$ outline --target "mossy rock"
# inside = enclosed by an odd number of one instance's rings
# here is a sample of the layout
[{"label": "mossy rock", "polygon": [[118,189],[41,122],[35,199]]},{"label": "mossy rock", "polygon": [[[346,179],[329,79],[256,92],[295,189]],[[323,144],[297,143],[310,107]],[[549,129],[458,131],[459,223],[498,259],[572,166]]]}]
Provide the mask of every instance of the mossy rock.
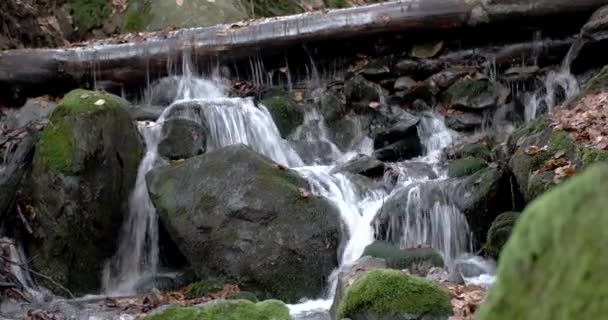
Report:
[{"label": "mossy rock", "polygon": [[335,9],[348,8],[352,6],[347,0],[326,0],[326,6],[329,8]]},{"label": "mossy rock", "polygon": [[255,18],[264,17],[270,17],[290,15],[296,14],[304,12],[304,10],[301,5],[299,1],[291,0],[240,0],[247,9],[253,7],[254,16]]},{"label": "mossy rock", "polygon": [[471,175],[487,167],[486,161],[476,158],[462,158],[464,159],[459,159],[451,161],[448,166],[448,176],[455,178],[467,176]]},{"label": "mossy rock", "polygon": [[498,84],[486,79],[482,79],[478,80],[462,80],[455,83],[445,92],[453,107],[477,110],[481,110],[496,105],[501,94],[502,87]]},{"label": "mossy rock", "polygon": [[75,25],[81,33],[85,33],[103,25],[106,19],[112,15],[112,8],[111,1],[105,0],[70,0],[69,3],[70,9],[72,13],[72,18]]},{"label": "mossy rock", "polygon": [[283,302],[276,300],[268,300],[261,302],[255,303],[245,300],[230,300],[228,301],[216,301],[197,307],[174,307],[155,315],[145,317],[146,320],[246,320],[292,320],[288,308]]},{"label": "mossy rock", "polygon": [[299,126],[304,122],[304,114],[299,104],[291,98],[288,94],[281,95],[275,96],[263,100],[262,103],[268,109],[282,137],[285,138],[295,130]]},{"label": "mossy rock", "polygon": [[203,280],[196,282],[189,285],[186,292],[186,297],[189,299],[193,299],[203,297],[213,293],[216,293],[223,290],[224,286],[220,281],[206,280]]},{"label": "mossy rock", "polygon": [[608,264],[608,256],[603,252],[608,243],[606,232],[608,199],[605,194],[608,189],[608,166],[604,164],[596,164],[586,170],[581,174],[556,187],[530,204],[519,219],[508,242],[503,250],[498,270],[497,281],[478,313],[476,319],[481,320],[522,319],[547,320],[591,319],[603,319],[608,312],[608,287],[606,286],[605,271]]},{"label": "mossy rock", "polygon": [[413,272],[423,275],[425,275],[431,267],[444,267],[444,261],[440,254],[435,250],[431,248],[414,248],[402,250],[397,246],[385,241],[375,241],[364,249],[362,256],[368,256],[376,258],[382,258],[387,262],[387,266],[390,268],[402,270],[403,269],[408,269]]},{"label": "mossy rock", "polygon": [[484,250],[487,255],[497,259],[503,247],[509,238],[516,221],[521,214],[517,212],[506,212],[499,215],[494,221],[490,227],[488,231],[487,239],[485,245]]},{"label": "mossy rock", "polygon": [[123,22],[122,30],[125,32],[140,32],[145,30],[147,26],[150,22],[152,18],[152,0],[135,0],[129,2],[128,8],[125,16]]},{"label": "mossy rock", "polygon": [[254,293],[245,291],[241,291],[237,293],[228,297],[229,300],[245,300],[250,301],[255,303],[259,301],[257,297]]},{"label": "mossy rock", "polygon": [[[447,319],[452,313],[449,293],[434,283],[425,279],[407,275],[401,271],[380,269],[371,271],[357,279],[347,291],[346,295],[339,308],[338,319],[349,318],[354,320],[367,319],[372,315],[371,319],[417,319],[416,315],[430,316],[434,319]],[[401,318],[406,315],[410,317]]]},{"label": "mossy rock", "polygon": [[116,251],[116,244],[123,218],[127,214],[129,198],[135,184],[138,167],[144,152],[143,142],[128,112],[129,103],[119,97],[105,93],[77,89],[67,94],[59,104],[41,135],[34,156],[31,179],[26,189],[33,195],[32,203],[37,213],[33,226],[37,237],[28,243],[28,252],[34,256],[33,265],[38,271],[52,276],[54,280],[78,294],[93,292],[99,289],[101,272],[104,264]]},{"label": "mossy rock", "polygon": [[481,159],[488,161],[492,160],[492,153],[486,144],[469,144],[461,148],[459,153],[461,158],[466,158],[471,157]]}]

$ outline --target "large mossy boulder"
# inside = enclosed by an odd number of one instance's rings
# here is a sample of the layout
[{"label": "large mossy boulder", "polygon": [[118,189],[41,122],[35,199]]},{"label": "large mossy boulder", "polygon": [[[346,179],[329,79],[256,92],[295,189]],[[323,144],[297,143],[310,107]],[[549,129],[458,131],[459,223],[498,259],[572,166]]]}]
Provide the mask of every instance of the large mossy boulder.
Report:
[{"label": "large mossy boulder", "polygon": [[242,145],[235,145],[212,151],[179,164],[154,170],[148,176],[149,191],[162,221],[175,242],[201,278],[222,278],[264,298],[270,297],[292,302],[303,297],[314,297],[320,295],[326,287],[326,281],[331,272],[337,265],[337,255],[341,232],[340,217],[337,209],[324,198],[310,194],[308,190],[308,183],[295,172],[278,165],[267,158]]},{"label": "large mossy boulder", "polygon": [[292,320],[288,307],[280,301],[274,300],[268,300],[261,302],[255,303],[245,300],[217,300],[202,305],[191,307],[173,307],[154,315],[143,318],[147,320],[243,320]]},{"label": "large mossy boulder", "polygon": [[128,102],[116,96],[104,93],[81,90],[74,90],[66,95],[53,113],[37,144],[33,164],[30,184],[33,206],[37,212],[34,222],[34,239],[28,242],[28,254],[33,257],[33,267],[76,293],[90,292],[99,289],[101,273],[105,261],[114,254],[123,217],[127,213],[128,199],[134,187],[138,166],[144,150],[139,134],[127,111]]},{"label": "large mossy boulder", "polygon": [[425,279],[407,275],[401,271],[393,270],[374,270],[367,273],[358,279],[348,288],[346,295],[339,308],[337,319],[348,318],[355,320],[375,319],[380,320],[433,319],[448,319],[452,314],[452,310],[449,293],[432,282]]},{"label": "large mossy boulder", "polygon": [[550,191],[536,200],[524,211],[502,253],[496,282],[478,313],[476,319],[485,320],[520,319],[550,320],[585,319],[603,319],[608,312],[608,292],[606,284],[605,271],[608,264],[608,257],[604,252],[608,242],[606,227],[608,223],[606,190],[608,190],[608,165],[598,164]]},{"label": "large mossy boulder", "polygon": [[491,225],[488,231],[487,239],[484,248],[485,254],[497,259],[502,249],[509,238],[517,220],[521,214],[517,212],[505,212],[498,216]]},{"label": "large mossy boulder", "polygon": [[375,241],[364,249],[362,256],[368,256],[383,259],[387,262],[387,267],[400,270],[407,269],[416,274],[423,276],[425,276],[431,268],[435,267],[444,268],[444,262],[441,254],[434,249],[429,247],[411,248],[402,249],[397,246],[385,241]]}]

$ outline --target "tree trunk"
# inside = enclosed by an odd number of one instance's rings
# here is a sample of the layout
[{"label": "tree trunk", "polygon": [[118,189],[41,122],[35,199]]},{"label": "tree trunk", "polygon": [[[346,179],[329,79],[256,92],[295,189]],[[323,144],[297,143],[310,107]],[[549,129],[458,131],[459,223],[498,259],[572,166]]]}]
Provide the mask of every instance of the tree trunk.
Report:
[{"label": "tree trunk", "polygon": [[285,17],[255,20],[209,27],[138,35],[129,35],[76,47],[61,49],[29,49],[5,51],[0,54],[0,97],[3,101],[22,102],[24,98],[46,94],[61,94],[72,88],[97,82],[108,82],[119,86],[142,85],[151,79],[166,75],[170,64],[180,65],[182,53],[188,53],[198,61],[238,62],[257,53],[263,56],[297,44],[330,41],[394,32],[444,31],[504,22],[536,21],[557,14],[564,15],[590,12],[608,2],[608,0],[492,0],[486,5],[480,5],[470,0],[406,0],[348,9],[309,13]]}]

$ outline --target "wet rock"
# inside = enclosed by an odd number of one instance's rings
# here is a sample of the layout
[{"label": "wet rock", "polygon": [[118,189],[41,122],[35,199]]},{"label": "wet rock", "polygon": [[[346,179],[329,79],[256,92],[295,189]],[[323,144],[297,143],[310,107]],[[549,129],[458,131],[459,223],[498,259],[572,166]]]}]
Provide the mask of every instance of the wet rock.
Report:
[{"label": "wet rock", "polygon": [[415,44],[412,48],[410,52],[410,56],[417,58],[431,58],[437,55],[443,48],[444,42],[442,41],[428,41],[430,42],[419,43]]},{"label": "wet rock", "polygon": [[487,167],[486,161],[476,158],[464,158],[451,161],[448,166],[448,176],[454,178],[462,177],[466,176],[471,175]]},{"label": "wet rock", "polygon": [[138,293],[147,293],[155,289],[159,290],[161,292],[166,292],[178,289],[180,284],[175,276],[160,275],[154,276],[148,276],[141,279],[135,286],[135,291]]},{"label": "wet rock", "polygon": [[435,250],[431,248],[410,248],[402,249],[388,242],[380,241],[375,241],[375,242],[367,246],[361,256],[368,256],[385,260],[389,268],[401,270],[407,269],[414,274],[421,276],[425,276],[429,272],[431,268],[435,267],[444,268],[444,261],[440,254]]},{"label": "wet rock", "polygon": [[595,67],[605,64],[605,61],[599,52],[604,51],[608,45],[606,41],[608,38],[608,33],[607,29],[608,23],[608,6],[604,6],[596,11],[590,18],[588,22],[583,27],[579,35],[570,49],[564,61],[564,65],[570,67],[570,69],[577,73]]},{"label": "wet rock", "polygon": [[291,134],[294,130],[304,122],[304,113],[301,106],[290,96],[287,93],[282,95],[274,96],[263,100],[262,103],[269,111],[282,137],[285,138]]},{"label": "wet rock", "polygon": [[423,80],[435,73],[440,72],[443,67],[441,63],[433,60],[418,59],[405,59],[398,62],[394,67],[395,72],[401,75],[409,76],[417,80]]},{"label": "wet rock", "polygon": [[290,141],[290,144],[298,154],[304,163],[309,165],[314,164],[327,165],[336,160],[334,148],[330,142],[324,141],[316,141],[298,140],[296,141]]},{"label": "wet rock", "polygon": [[490,161],[492,157],[491,151],[486,144],[478,143],[473,144],[468,144],[461,147],[457,152],[457,156],[460,158],[465,158],[472,157],[488,161]]},{"label": "wet rock", "polygon": [[337,265],[338,244],[341,238],[341,222],[336,208],[324,198],[310,194],[307,182],[293,171],[280,167],[269,159],[242,145],[236,145],[218,149],[190,159],[178,165],[156,169],[148,175],[148,188],[161,220],[192,267],[202,277],[222,277],[228,283],[238,284],[244,290],[253,291],[261,297],[275,297],[290,301],[296,301],[303,296],[317,296],[325,290],[327,278]]},{"label": "wet rock", "polygon": [[174,102],[177,97],[178,93],[180,78],[176,76],[161,78],[151,85],[148,97],[147,99],[150,105],[157,106],[166,107],[170,105]]},{"label": "wet rock", "polygon": [[31,99],[28,99],[22,107],[18,109],[13,109],[9,110],[6,117],[0,121],[0,127],[3,127],[7,129],[12,129],[23,128],[35,122],[39,122],[42,120],[48,119],[50,115],[56,108],[56,103],[49,101],[44,98],[35,98]]},{"label": "wet rock", "polygon": [[510,82],[523,82],[528,81],[532,79],[537,75],[540,70],[538,66],[523,66],[519,67],[513,67],[506,70],[501,78],[505,81]]},{"label": "wet rock", "polygon": [[149,106],[144,105],[140,106],[136,106],[128,109],[132,118],[136,121],[157,121],[157,120],[165,109],[165,107],[161,106]]},{"label": "wet rock", "polygon": [[332,86],[327,89],[321,93],[319,98],[318,104],[320,108],[322,114],[327,122],[332,122],[340,119],[347,111],[346,98],[342,90],[343,88],[339,86]]},{"label": "wet rock", "polygon": [[383,177],[386,167],[384,163],[374,158],[364,155],[360,155],[347,162],[337,166],[331,171],[335,173],[342,172],[347,172],[355,174],[359,174],[370,178],[374,178]]},{"label": "wet rock", "polygon": [[499,255],[510,236],[515,223],[521,214],[517,212],[506,212],[499,215],[494,221],[490,227],[484,247],[485,254],[494,258],[498,258]]},{"label": "wet rock", "polygon": [[401,112],[397,118],[392,120],[393,124],[384,129],[376,131],[374,135],[374,156],[382,161],[399,161],[413,158],[422,154],[422,147],[416,126],[419,122],[419,118],[405,112]]},{"label": "wet rock", "polygon": [[[127,212],[128,200],[134,186],[138,168],[144,149],[142,141],[127,110],[131,106],[124,100],[114,95],[83,90],[74,90],[65,96],[51,116],[50,123],[44,130],[36,147],[28,190],[33,195],[32,204],[36,211],[36,217],[34,225],[34,239],[28,240],[27,250],[34,257],[33,267],[44,274],[51,275],[54,280],[78,294],[96,291],[100,288],[100,276],[104,264],[115,252],[123,217]],[[49,284],[48,288],[56,287]]]},{"label": "wet rock", "polygon": [[206,151],[207,136],[209,135],[209,130],[205,124],[185,119],[169,119],[163,123],[162,134],[163,137],[158,146],[158,151],[160,155],[170,160],[185,159],[202,154]]},{"label": "wet rock", "polygon": [[368,271],[376,269],[383,269],[387,267],[385,259],[376,258],[368,256],[363,256],[351,265],[345,266],[342,268],[337,277],[337,286],[330,312],[333,318],[337,318],[338,309],[344,297],[349,286]]},{"label": "wet rock", "polygon": [[[605,303],[608,296],[603,290],[597,290],[598,286],[605,283],[605,267],[608,263],[604,250],[607,239],[602,236],[608,223],[608,217],[605,213],[608,198],[604,195],[608,185],[608,167],[604,164],[595,164],[579,175],[543,195],[526,208],[519,219],[508,242],[502,251],[497,280],[476,315],[476,319],[485,320],[522,319],[533,317],[539,320],[549,320],[557,317],[583,319],[601,319],[608,311],[608,307]],[[540,299],[538,293],[544,293]]]},{"label": "wet rock", "polygon": [[270,320],[291,320],[289,309],[283,302],[275,300],[268,300],[256,303],[244,300],[213,300],[213,301],[190,307],[173,307],[144,318],[146,320],[168,320],[172,319],[197,320],[235,319]]},{"label": "wet rock", "polygon": [[347,289],[346,294],[338,310],[338,319],[348,317],[354,320],[373,319],[383,320],[394,319],[428,319],[447,320],[452,313],[449,293],[434,283],[425,279],[407,275],[400,271],[394,270],[378,269],[366,273],[360,277]]},{"label": "wet rock", "polygon": [[483,115],[477,113],[467,112],[455,112],[446,114],[445,118],[446,126],[451,129],[458,131],[471,131],[482,128],[483,123]]},{"label": "wet rock", "polygon": [[452,107],[463,109],[481,110],[499,105],[504,102],[508,93],[501,84],[485,79],[480,79],[478,80],[462,80],[457,82],[450,86],[446,93],[446,95],[450,102]]},{"label": "wet rock", "polygon": [[347,114],[347,115],[336,121],[330,123],[326,122],[329,130],[330,140],[334,142],[342,151],[352,150],[352,147],[358,143],[367,136],[368,132],[367,128],[371,127],[372,115],[359,115]]},{"label": "wet rock", "polygon": [[410,77],[404,76],[397,79],[394,84],[394,89],[398,91],[405,90],[410,90],[418,83]]},{"label": "wet rock", "polygon": [[374,111],[370,103],[380,103],[388,96],[388,92],[380,86],[380,85],[367,80],[361,75],[357,75],[347,80],[344,86],[344,93],[348,104],[349,102],[356,113],[369,113]]}]

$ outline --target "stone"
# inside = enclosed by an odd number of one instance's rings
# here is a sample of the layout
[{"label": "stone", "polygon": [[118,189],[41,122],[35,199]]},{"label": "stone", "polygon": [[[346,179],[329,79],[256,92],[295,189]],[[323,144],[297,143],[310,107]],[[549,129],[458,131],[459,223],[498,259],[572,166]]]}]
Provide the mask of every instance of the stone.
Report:
[{"label": "stone", "polygon": [[484,247],[485,254],[496,259],[498,258],[502,249],[509,238],[517,220],[521,214],[517,212],[505,212],[496,217],[496,218],[490,227]]},{"label": "stone", "polygon": [[451,161],[448,166],[448,176],[453,178],[457,178],[467,176],[475,173],[487,167],[486,161],[476,158],[464,158]]},{"label": "stone", "polygon": [[0,121],[0,126],[10,130],[11,129],[23,128],[33,123],[42,121],[48,119],[57,106],[57,104],[44,98],[33,98],[27,100],[25,104],[19,109],[10,109],[8,110],[5,118]]},{"label": "stone", "polygon": [[508,94],[503,86],[498,83],[485,79],[480,79],[478,80],[462,80],[457,82],[450,86],[446,93],[446,94],[453,108],[476,110],[481,110],[500,105],[506,98]]},{"label": "stone", "polygon": [[376,319],[380,320],[399,319],[426,319],[447,320],[452,314],[452,310],[449,293],[434,283],[425,279],[407,275],[401,271],[380,269],[368,272],[356,280],[348,289],[338,311],[338,320],[347,317],[353,320]]},{"label": "stone", "polygon": [[411,273],[421,276],[426,276],[429,271],[435,267],[444,268],[444,262],[440,253],[433,249],[428,247],[424,248],[412,248],[402,249],[397,246],[385,241],[375,241],[364,249],[362,256],[368,256],[385,260],[388,267],[393,269],[402,270],[408,269]]},{"label": "stone", "polygon": [[394,86],[393,88],[398,91],[412,89],[417,83],[416,81],[411,78],[406,76],[402,76],[395,81]]},{"label": "stone", "polygon": [[269,111],[282,137],[285,138],[295,131],[297,127],[303,124],[304,120],[304,113],[301,107],[292,97],[287,94],[283,94],[264,99],[262,103]]},{"label": "stone", "polygon": [[384,163],[376,159],[369,156],[363,155],[358,155],[358,156],[345,163],[336,166],[332,171],[334,173],[344,172],[348,172],[354,174],[359,174],[371,178],[383,177],[386,167]]},{"label": "stone", "polygon": [[344,92],[347,103],[350,103],[353,111],[357,113],[373,113],[374,109],[371,104],[376,103],[380,104],[388,96],[388,92],[380,86],[380,85],[367,80],[361,75],[357,75],[347,80],[344,86]]},{"label": "stone", "polygon": [[244,290],[253,292],[261,298],[279,298],[285,301],[294,302],[303,297],[317,297],[326,289],[327,279],[338,262],[337,254],[341,235],[341,224],[339,212],[327,199],[310,193],[308,183],[295,172],[278,165],[271,160],[242,145],[234,145],[211,151],[178,164],[153,170],[147,177],[149,191],[161,221],[182,253],[196,272],[202,278],[221,278],[226,283],[237,284]]},{"label": "stone", "polygon": [[159,79],[151,85],[147,98],[148,104],[153,106],[157,106],[166,107],[172,104],[176,100],[178,93],[180,78],[176,76],[172,76]]},{"label": "stone", "polygon": [[606,164],[597,164],[590,167],[582,173],[549,191],[530,204],[522,214],[501,254],[496,282],[476,315],[476,319],[483,320],[522,319],[551,320],[580,319],[601,319],[608,311],[608,306],[605,302],[608,298],[608,292],[604,289],[605,277],[605,267],[608,263],[608,257],[603,253],[608,240],[605,236],[605,227],[608,223],[608,217],[605,213],[607,199],[605,193],[608,187],[608,168]]},{"label": "stone", "polygon": [[390,122],[394,122],[389,126],[376,131],[373,136],[374,140],[374,147],[375,151],[374,156],[381,161],[399,161],[413,158],[422,154],[422,146],[416,125],[419,123],[419,118],[412,115],[406,112],[401,112],[399,116]]},{"label": "stone", "polygon": [[27,252],[37,258],[32,261],[33,267],[47,275],[76,294],[98,292],[101,282],[102,269],[106,260],[114,254],[123,218],[128,209],[128,201],[134,186],[138,168],[144,149],[140,136],[127,110],[130,106],[127,101],[109,94],[78,89],[68,93],[58,105],[41,135],[35,151],[30,182],[26,191],[33,195],[32,204],[36,212],[36,218],[32,226],[35,235],[27,243]]},{"label": "stone", "polygon": [[418,43],[413,46],[410,52],[410,56],[417,58],[425,59],[427,58],[431,58],[437,55],[443,48],[444,42],[440,40],[441,41],[430,41],[422,43]]},{"label": "stone", "polygon": [[482,115],[478,113],[468,112],[456,112],[454,113],[450,113],[445,116],[445,122],[447,127],[454,130],[461,131],[473,131],[482,127],[484,120]]},{"label": "stone", "polygon": [[405,59],[399,61],[394,67],[394,72],[398,74],[403,75],[409,76],[416,80],[423,80],[436,73],[441,71],[443,68],[442,64],[438,61],[422,59]]},{"label": "stone", "polygon": [[327,122],[333,122],[339,120],[347,111],[346,98],[343,92],[343,87],[339,86],[331,86],[325,90],[320,93],[318,98],[316,99],[321,113]]},{"label": "stone", "polygon": [[205,123],[201,123],[186,119],[175,118],[167,120],[163,123],[162,132],[162,138],[158,146],[158,151],[161,156],[171,160],[185,159],[202,154],[206,151],[207,142],[209,131]]},{"label": "stone", "polygon": [[295,140],[297,141],[288,141],[293,148],[298,154],[304,163],[308,165],[328,165],[336,160],[334,146],[330,143],[332,142],[324,141]]}]

